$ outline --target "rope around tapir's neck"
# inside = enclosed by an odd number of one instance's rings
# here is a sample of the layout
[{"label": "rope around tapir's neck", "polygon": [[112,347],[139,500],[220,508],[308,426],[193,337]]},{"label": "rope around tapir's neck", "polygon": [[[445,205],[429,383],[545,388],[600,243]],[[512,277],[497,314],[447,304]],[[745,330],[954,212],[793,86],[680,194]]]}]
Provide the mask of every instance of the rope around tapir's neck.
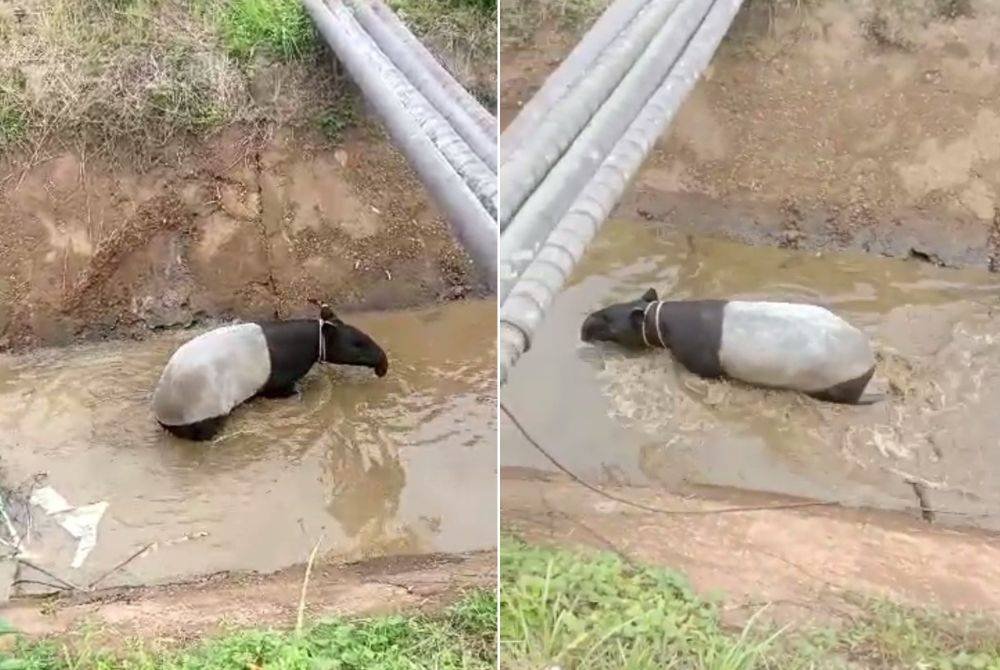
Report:
[{"label": "rope around tapir's neck", "polygon": [[646,332],[647,328],[646,324],[649,311],[655,304],[656,307],[654,317],[655,329],[658,343],[662,348],[666,348],[662,335],[659,316],[663,301],[653,301],[647,305],[643,313],[643,319],[641,332],[644,343],[647,347],[653,347],[648,338]]},{"label": "rope around tapir's neck", "polygon": [[333,324],[319,317],[318,322],[318,331],[319,336],[318,341],[318,362],[324,362],[326,355],[326,350],[325,339],[323,333],[323,329],[324,325],[329,325],[333,328]]}]

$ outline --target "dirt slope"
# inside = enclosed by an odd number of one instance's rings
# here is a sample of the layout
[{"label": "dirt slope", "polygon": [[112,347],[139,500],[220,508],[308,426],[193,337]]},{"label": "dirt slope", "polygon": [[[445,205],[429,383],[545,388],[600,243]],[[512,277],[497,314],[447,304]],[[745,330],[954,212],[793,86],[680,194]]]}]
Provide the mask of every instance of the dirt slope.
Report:
[{"label": "dirt slope", "polygon": [[372,127],[353,131],[340,148],[314,137],[287,131],[261,146],[246,145],[247,135],[231,128],[201,145],[186,147],[175,163],[138,173],[129,168],[93,161],[74,151],[60,152],[24,170],[16,163],[0,166],[0,261],[6,270],[0,278],[0,348],[62,343],[87,335],[138,335],[150,328],[186,325],[202,318],[238,315],[244,318],[284,316],[310,309],[307,301],[324,299],[342,307],[380,308],[406,306],[466,295],[480,286],[471,266],[400,154]]}]

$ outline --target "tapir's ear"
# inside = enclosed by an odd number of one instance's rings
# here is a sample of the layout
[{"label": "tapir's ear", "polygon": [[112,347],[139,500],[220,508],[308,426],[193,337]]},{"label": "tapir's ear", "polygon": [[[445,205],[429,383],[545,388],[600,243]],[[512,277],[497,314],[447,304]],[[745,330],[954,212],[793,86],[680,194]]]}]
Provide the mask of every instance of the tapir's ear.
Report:
[{"label": "tapir's ear", "polygon": [[648,302],[650,302],[658,300],[658,296],[656,290],[653,288],[649,288],[642,296],[641,300]]},{"label": "tapir's ear", "polygon": [[320,306],[320,318],[324,320],[324,321],[337,322],[340,320],[329,305],[323,302]]}]

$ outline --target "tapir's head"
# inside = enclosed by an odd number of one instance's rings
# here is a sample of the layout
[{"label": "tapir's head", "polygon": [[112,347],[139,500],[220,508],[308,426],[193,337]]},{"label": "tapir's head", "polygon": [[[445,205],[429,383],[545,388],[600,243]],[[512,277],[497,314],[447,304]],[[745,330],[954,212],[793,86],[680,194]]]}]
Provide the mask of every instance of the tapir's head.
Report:
[{"label": "tapir's head", "polygon": [[321,305],[320,316],[324,322],[322,329],[325,346],[324,362],[369,367],[381,378],[388,372],[388,359],[383,349],[369,336],[357,328],[343,322],[327,304]]},{"label": "tapir's head", "polygon": [[643,339],[644,315],[649,304],[658,300],[657,292],[652,287],[636,300],[614,304],[594,312],[584,320],[581,330],[581,339],[585,342],[612,342],[630,349],[640,349],[646,346]]}]

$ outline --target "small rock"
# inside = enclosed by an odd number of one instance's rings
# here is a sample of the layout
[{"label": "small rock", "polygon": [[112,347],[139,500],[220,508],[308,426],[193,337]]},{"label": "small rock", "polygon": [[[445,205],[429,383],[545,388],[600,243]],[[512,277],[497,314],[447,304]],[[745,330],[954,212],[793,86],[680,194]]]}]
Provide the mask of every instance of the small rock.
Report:
[{"label": "small rock", "polygon": [[338,164],[342,167],[346,167],[348,162],[348,156],[347,152],[342,149],[337,149],[334,153],[334,157]]}]

